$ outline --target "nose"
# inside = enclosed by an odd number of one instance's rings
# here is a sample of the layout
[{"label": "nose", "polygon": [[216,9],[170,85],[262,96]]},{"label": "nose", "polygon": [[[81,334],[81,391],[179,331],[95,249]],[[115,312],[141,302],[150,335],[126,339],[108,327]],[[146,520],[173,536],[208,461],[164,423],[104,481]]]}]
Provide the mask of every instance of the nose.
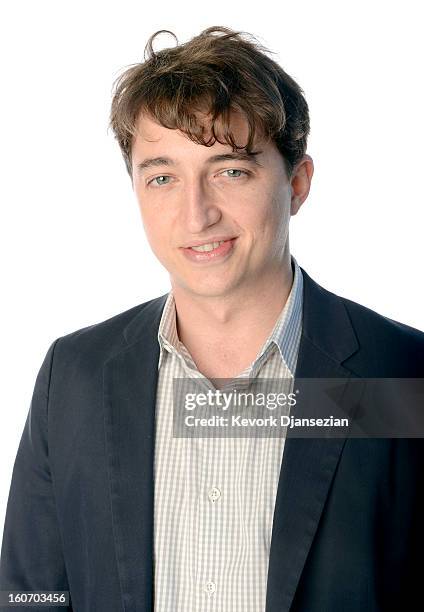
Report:
[{"label": "nose", "polygon": [[207,185],[205,185],[201,178],[193,178],[186,186],[182,193],[181,212],[186,230],[194,235],[202,233],[207,228],[217,223],[221,218],[222,214],[215,197]]}]

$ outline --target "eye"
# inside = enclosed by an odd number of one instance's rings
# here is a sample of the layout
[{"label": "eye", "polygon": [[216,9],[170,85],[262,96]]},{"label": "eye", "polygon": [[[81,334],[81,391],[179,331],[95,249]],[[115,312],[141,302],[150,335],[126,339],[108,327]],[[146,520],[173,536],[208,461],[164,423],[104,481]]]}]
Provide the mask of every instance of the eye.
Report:
[{"label": "eye", "polygon": [[234,168],[232,169],[228,169],[224,171],[224,173],[226,172],[231,173],[228,175],[232,178],[238,178],[242,175],[244,175],[246,176],[250,174],[248,171],[246,171],[239,169]]},{"label": "eye", "polygon": [[167,180],[163,181],[162,179],[170,179],[171,177],[167,175],[159,175],[149,180],[147,183],[149,185],[155,182],[155,185],[159,186],[163,185],[168,184],[169,181]]}]

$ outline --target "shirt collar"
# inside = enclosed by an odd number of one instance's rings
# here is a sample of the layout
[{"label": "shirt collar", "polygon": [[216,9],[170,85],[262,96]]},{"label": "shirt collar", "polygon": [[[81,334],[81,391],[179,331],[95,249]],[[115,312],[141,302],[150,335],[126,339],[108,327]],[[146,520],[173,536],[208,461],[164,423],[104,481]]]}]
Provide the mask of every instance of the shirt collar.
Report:
[{"label": "shirt collar", "polygon": [[292,255],[293,282],[289,295],[273,329],[257,355],[252,365],[252,375],[254,376],[261,366],[267,355],[274,345],[277,346],[282,359],[285,363],[290,372],[294,375],[302,327],[303,280],[302,272],[296,260]]},{"label": "shirt collar", "polygon": [[[294,273],[292,286],[289,295],[272,331],[258,353],[252,365],[251,376],[255,374],[267,357],[268,353],[274,345],[278,347],[281,357],[293,375],[295,370],[302,326],[303,278],[300,268],[295,258],[291,255],[292,267]],[[177,334],[175,300],[172,291],[170,291],[165,303],[158,330],[158,339],[160,350],[158,368],[159,370],[163,359],[164,350],[180,353],[180,342]]]}]

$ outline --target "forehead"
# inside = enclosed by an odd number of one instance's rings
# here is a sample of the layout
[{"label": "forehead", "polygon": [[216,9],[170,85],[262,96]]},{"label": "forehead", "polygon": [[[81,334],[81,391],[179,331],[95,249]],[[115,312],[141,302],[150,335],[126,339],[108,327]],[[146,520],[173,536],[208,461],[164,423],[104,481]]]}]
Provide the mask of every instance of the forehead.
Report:
[{"label": "forehead", "polygon": [[[223,143],[216,141],[212,147],[207,147],[189,139],[188,135],[181,131],[176,129],[169,129],[156,122],[152,117],[146,114],[140,113],[135,124],[135,128],[136,132],[133,141],[133,149],[150,149],[172,144],[179,147],[197,147],[197,153],[199,153],[199,147],[206,149],[232,149],[232,147],[224,141],[222,127],[218,120],[215,124],[215,132]],[[229,128],[237,145],[241,146],[245,146],[248,140],[249,130],[247,121],[242,114],[233,112],[230,116]],[[211,137],[211,120],[210,115],[198,112],[197,117],[204,130],[203,135],[206,141]],[[259,144],[262,140],[259,133],[255,135],[255,144]]]}]

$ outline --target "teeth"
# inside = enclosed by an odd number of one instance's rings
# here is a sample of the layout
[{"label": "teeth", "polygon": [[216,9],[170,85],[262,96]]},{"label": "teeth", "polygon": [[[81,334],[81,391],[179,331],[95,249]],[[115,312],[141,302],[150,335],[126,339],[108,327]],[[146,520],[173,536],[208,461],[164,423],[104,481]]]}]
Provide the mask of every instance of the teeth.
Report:
[{"label": "teeth", "polygon": [[198,246],[192,246],[191,248],[196,251],[201,252],[207,252],[211,251],[215,249],[225,241],[218,241],[220,242],[215,242],[202,245]]}]

